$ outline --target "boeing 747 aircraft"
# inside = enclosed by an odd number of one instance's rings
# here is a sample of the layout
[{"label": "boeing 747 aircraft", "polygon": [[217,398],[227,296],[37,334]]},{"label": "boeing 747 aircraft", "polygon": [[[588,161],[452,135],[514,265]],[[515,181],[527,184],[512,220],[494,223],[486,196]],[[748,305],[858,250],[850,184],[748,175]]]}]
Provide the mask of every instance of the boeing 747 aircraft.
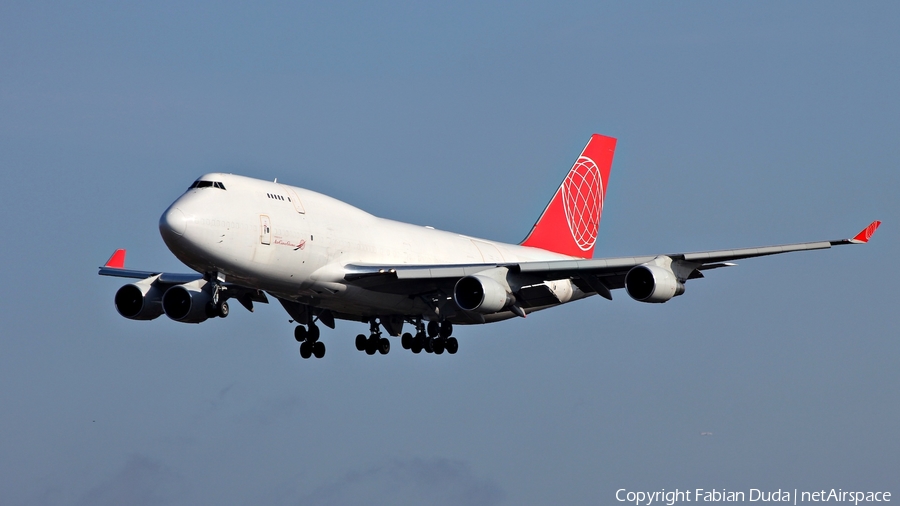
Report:
[{"label": "boeing 747 aircraft", "polygon": [[[325,356],[319,325],[334,328],[336,318],[368,324],[370,333],[356,335],[356,348],[370,355],[390,352],[390,341],[382,334],[401,336],[401,346],[415,353],[455,354],[458,348],[452,325],[492,323],[595,295],[611,300],[613,291],[624,287],[629,296],[640,302],[662,303],[684,293],[686,281],[703,277],[706,270],[730,266],[739,259],[867,242],[880,224],[877,220],[851,239],[702,252],[592,259],[617,139],[594,134],[524,241],[517,246],[375,217],[342,201],[302,188],[229,174],[213,173],[201,176],[163,213],[158,225],[164,242],[176,257],[196,272],[183,274],[125,269],[125,250],[117,250],[98,273],[138,280],[118,289],[114,303],[121,316],[135,320],[152,320],[163,314],[178,322],[195,323],[229,315],[228,299],[235,299],[248,310],[274,296],[297,324],[294,333],[302,358]],[[410,324],[415,334],[402,332]]]}]

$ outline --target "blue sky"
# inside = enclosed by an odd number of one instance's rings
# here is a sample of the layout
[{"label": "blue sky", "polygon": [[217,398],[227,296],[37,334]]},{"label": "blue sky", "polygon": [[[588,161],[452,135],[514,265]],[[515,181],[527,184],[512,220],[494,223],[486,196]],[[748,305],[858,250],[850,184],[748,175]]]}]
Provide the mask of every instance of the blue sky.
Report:
[{"label": "blue sky", "polygon": [[[474,2],[446,5],[394,2],[368,4],[7,2],[0,5],[0,193],[4,302],[0,308],[0,493],[4,505],[159,504],[610,504],[617,489],[708,488],[897,489],[898,439],[897,239],[900,139],[900,10],[894,3],[569,3],[563,6]],[[111,304],[118,282],[95,273],[115,248],[128,247],[128,267],[184,272],[157,234],[158,216],[201,173],[217,170],[273,179],[329,194],[381,216],[513,243],[522,240],[592,132],[619,138],[595,256],[679,252],[849,237],[875,218],[885,222],[869,245],[743,261],[688,284],[686,294],[663,305],[639,304],[620,291],[611,302],[596,297],[514,321],[457,329],[461,352],[454,356],[412,355],[397,346],[387,357],[358,354],[351,340],[364,326],[345,322],[323,335],[329,354],[321,361],[301,361],[286,313],[276,304],[198,325],[124,320]]]}]

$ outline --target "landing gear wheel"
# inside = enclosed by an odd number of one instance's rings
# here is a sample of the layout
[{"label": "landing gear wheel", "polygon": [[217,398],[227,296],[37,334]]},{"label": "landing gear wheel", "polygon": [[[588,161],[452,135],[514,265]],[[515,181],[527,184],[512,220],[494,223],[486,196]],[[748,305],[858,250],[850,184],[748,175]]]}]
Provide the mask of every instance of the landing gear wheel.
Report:
[{"label": "landing gear wheel", "polygon": [[[318,360],[324,357],[326,351],[324,343],[320,341],[316,341],[312,346],[312,352]],[[306,344],[308,343],[303,343]]]},{"label": "landing gear wheel", "polygon": [[450,355],[455,354],[458,350],[459,345],[458,344],[458,340],[454,337],[448,338],[445,346],[446,350]]},{"label": "landing gear wheel", "polygon": [[447,338],[451,336],[453,328],[452,323],[448,321],[443,321],[440,326],[440,336],[443,338]]},{"label": "landing gear wheel", "polygon": [[438,335],[440,331],[440,326],[438,322],[434,321],[430,321],[427,326],[427,335],[430,337],[434,337]]},{"label": "landing gear wheel", "polygon": [[308,327],[307,334],[307,341],[314,342],[318,341],[320,334],[320,330],[315,324],[311,323]]},{"label": "landing gear wheel", "polygon": [[424,345],[423,349],[428,353],[433,353],[434,351],[434,338],[429,337],[424,340]]},{"label": "landing gear wheel", "polygon": [[294,329],[294,334],[295,340],[299,342],[303,342],[307,340],[308,334],[307,329],[304,327],[299,325]]},{"label": "landing gear wheel", "polygon": [[421,352],[424,346],[424,343],[426,338],[424,332],[419,332],[411,341],[411,345],[410,349],[415,355]]},{"label": "landing gear wheel", "polygon": [[435,354],[439,355],[443,353],[445,349],[445,340],[442,336],[438,338],[435,338],[432,346]]},{"label": "landing gear wheel", "polygon": [[378,336],[370,336],[366,341],[366,345],[365,350],[366,354],[370,355],[374,355],[376,353],[378,345]]},{"label": "landing gear wheel", "polygon": [[221,301],[216,307],[218,317],[222,318],[226,318],[229,314],[229,306],[227,301]]},{"label": "landing gear wheel", "polygon": [[383,355],[389,354],[390,349],[390,341],[386,338],[380,338],[378,342],[378,351]]},{"label": "landing gear wheel", "polygon": [[401,344],[404,350],[405,349],[411,349],[413,338],[411,334],[409,333],[404,333],[401,338]]},{"label": "landing gear wheel", "polygon": [[300,344],[300,354],[303,359],[307,359],[311,357],[312,351],[312,346],[307,342],[305,341]]},{"label": "landing gear wheel", "polygon": [[367,340],[365,335],[361,334],[360,334],[356,336],[355,343],[356,347],[358,351],[364,351],[366,350],[366,346]]}]

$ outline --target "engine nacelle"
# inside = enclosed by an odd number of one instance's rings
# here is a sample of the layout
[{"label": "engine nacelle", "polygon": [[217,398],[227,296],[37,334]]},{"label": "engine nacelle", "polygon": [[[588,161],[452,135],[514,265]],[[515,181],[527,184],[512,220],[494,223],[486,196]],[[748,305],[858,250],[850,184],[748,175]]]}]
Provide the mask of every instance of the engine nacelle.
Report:
[{"label": "engine nacelle", "polygon": [[476,274],[462,278],[456,283],[453,294],[454,300],[461,309],[487,314],[499,312],[516,301],[515,297],[510,293],[509,288],[491,277]]},{"label": "engine nacelle", "polygon": [[125,285],[116,292],[115,299],[115,305],[118,312],[123,317],[134,320],[151,320],[156,318],[163,314],[162,300],[162,292],[151,283],[142,281],[136,283]]},{"label": "engine nacelle", "polygon": [[212,299],[211,295],[197,282],[171,286],[162,297],[162,307],[166,315],[174,321],[186,323],[199,323],[207,320],[210,316],[208,309]]},{"label": "engine nacelle", "polygon": [[633,267],[625,276],[625,286],[628,293],[634,300],[650,303],[662,303],[684,293],[685,288],[672,271],[661,266],[644,264]]}]

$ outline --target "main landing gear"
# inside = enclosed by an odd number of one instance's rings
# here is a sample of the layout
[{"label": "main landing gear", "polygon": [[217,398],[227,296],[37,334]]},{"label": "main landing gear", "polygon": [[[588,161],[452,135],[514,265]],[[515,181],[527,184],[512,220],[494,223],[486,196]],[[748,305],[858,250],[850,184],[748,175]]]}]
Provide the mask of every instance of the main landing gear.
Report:
[{"label": "main landing gear", "polygon": [[377,352],[385,356],[390,350],[390,342],[387,338],[382,337],[377,320],[373,318],[370,321],[370,335],[368,338],[362,334],[356,335],[355,344],[358,351],[364,351],[369,355],[373,355]]},{"label": "main landing gear", "polygon": [[[417,355],[423,351],[440,355],[445,351],[449,354],[455,354],[458,350],[459,345],[457,339],[451,336],[453,329],[452,325],[449,321],[439,322],[432,321],[425,324],[420,317],[415,322],[416,334],[404,333],[401,338],[401,343],[404,349],[408,349]],[[319,340],[320,331],[314,320],[306,326],[302,325],[295,326],[294,337],[300,344],[300,354],[302,358],[307,359],[311,357],[322,358],[325,354],[325,345]],[[356,335],[355,343],[357,350],[364,352],[369,355],[381,354],[385,355],[390,352],[391,346],[389,339],[381,334],[379,318],[371,318],[369,321],[370,331],[369,337],[363,334]]]},{"label": "main landing gear", "polygon": [[428,353],[441,354],[446,350],[450,354],[455,354],[458,350],[458,341],[455,337],[451,337],[452,331],[452,324],[447,321],[439,323],[435,321],[428,322],[426,334],[426,328],[419,319],[416,323],[416,332],[415,337],[409,333],[404,333],[401,338],[401,344],[404,349],[411,350],[414,354],[418,354],[423,350]]},{"label": "main landing gear", "polygon": [[314,355],[317,359],[324,357],[326,349],[324,344],[319,340],[320,332],[318,327],[313,323],[309,323],[308,328],[298,324],[294,331],[294,336],[297,341],[301,343],[299,351],[302,358],[307,359]]}]

